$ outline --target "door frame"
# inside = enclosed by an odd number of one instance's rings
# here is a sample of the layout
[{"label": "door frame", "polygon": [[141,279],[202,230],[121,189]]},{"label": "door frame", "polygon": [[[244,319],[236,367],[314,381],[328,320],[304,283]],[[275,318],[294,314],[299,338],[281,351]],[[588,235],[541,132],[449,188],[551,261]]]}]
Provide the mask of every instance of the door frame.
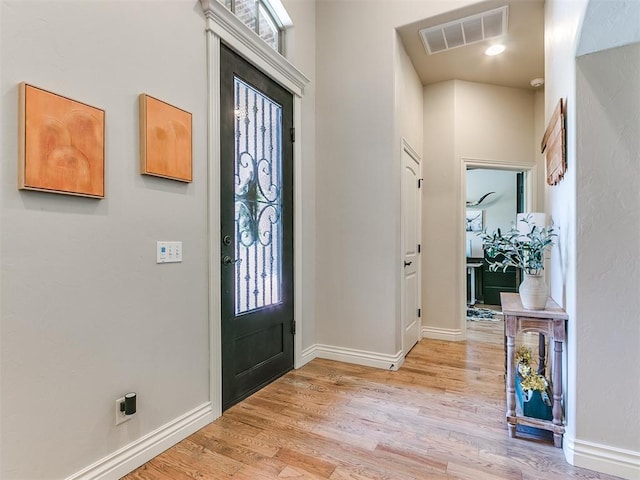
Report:
[{"label": "door frame", "polygon": [[[402,173],[401,180],[400,202],[401,206],[400,254],[400,270],[401,274],[400,291],[401,300],[400,305],[400,341],[402,358],[395,370],[404,362],[405,353],[404,336],[405,322],[407,313],[405,310],[405,293],[404,268],[402,265],[405,257],[404,244],[404,212],[402,208],[404,195],[404,164],[402,159],[405,152],[419,164],[418,178],[422,180],[422,173],[423,169],[422,160],[419,154],[414,150],[406,139],[402,138],[402,145],[400,153],[401,157],[401,169]],[[418,255],[418,265],[416,270],[418,277],[418,301],[422,309],[422,254]],[[420,200],[417,207],[417,213],[419,224],[417,227],[421,244],[422,242],[422,195],[420,195]],[[420,319],[420,332],[418,341],[423,337],[422,332],[422,316]]]},{"label": "door frame", "polygon": [[458,272],[458,298],[457,302],[460,313],[461,335],[460,340],[465,340],[467,336],[466,307],[467,281],[466,254],[466,234],[465,230],[466,208],[466,196],[467,188],[466,175],[468,167],[472,167],[501,170],[520,171],[525,172],[525,211],[539,211],[538,194],[538,165],[530,162],[514,161],[503,161],[483,159],[460,157],[460,177],[459,181],[460,189],[458,217],[458,249],[460,261]]},{"label": "door frame", "polygon": [[[208,287],[209,295],[208,303],[210,387],[209,397],[214,419],[222,415],[221,309],[221,265],[219,252],[220,236],[220,43],[225,44],[293,94],[294,129],[301,133],[301,107],[304,88],[310,80],[282,56],[267,45],[217,0],[200,0],[206,19],[207,83],[208,121],[207,163],[208,167],[207,184],[208,198],[207,211],[209,283]],[[303,255],[302,232],[302,192],[303,164],[301,160],[301,136],[298,132],[293,147],[294,183],[294,317],[297,323],[294,341],[294,369],[302,366],[302,333],[304,328],[302,287]]]}]

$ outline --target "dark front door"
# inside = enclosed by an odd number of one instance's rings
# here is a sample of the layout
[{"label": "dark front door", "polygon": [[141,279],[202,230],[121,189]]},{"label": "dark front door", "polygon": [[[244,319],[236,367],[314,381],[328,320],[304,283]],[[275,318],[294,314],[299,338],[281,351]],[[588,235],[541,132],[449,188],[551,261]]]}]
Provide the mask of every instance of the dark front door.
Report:
[{"label": "dark front door", "polygon": [[223,45],[221,49],[221,192],[222,332],[223,410],[231,406],[293,368],[293,173],[292,157],[293,98],[291,94]]}]

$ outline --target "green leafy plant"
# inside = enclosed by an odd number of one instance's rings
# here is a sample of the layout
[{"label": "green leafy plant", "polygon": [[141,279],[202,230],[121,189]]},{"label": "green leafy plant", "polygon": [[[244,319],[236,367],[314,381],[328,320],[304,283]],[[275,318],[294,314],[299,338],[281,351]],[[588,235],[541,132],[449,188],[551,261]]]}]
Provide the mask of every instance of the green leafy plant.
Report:
[{"label": "green leafy plant", "polygon": [[540,227],[531,223],[531,217],[527,216],[523,221],[529,228],[529,232],[525,234],[514,227],[504,234],[498,229],[490,234],[485,230],[479,234],[482,239],[490,271],[505,270],[510,266],[521,268],[528,274],[539,274],[544,268],[544,252],[554,244],[554,239],[557,235],[555,231],[555,225]]}]

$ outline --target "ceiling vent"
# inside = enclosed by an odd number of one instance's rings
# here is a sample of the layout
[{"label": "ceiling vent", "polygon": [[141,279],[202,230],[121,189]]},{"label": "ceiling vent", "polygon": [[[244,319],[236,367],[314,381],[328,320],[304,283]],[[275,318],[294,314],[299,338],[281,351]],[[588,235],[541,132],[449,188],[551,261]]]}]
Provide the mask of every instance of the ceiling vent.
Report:
[{"label": "ceiling vent", "polygon": [[420,35],[428,53],[433,54],[476,43],[486,40],[499,37],[507,33],[508,5],[499,8],[439,25],[420,30]]}]

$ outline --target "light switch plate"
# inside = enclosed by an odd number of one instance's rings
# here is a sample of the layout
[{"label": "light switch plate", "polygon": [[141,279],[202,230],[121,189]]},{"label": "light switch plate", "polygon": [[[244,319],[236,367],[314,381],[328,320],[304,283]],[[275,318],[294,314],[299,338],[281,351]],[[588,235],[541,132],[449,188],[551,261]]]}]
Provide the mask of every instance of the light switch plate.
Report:
[{"label": "light switch plate", "polygon": [[182,262],[182,241],[157,241],[157,263],[173,263]]}]

